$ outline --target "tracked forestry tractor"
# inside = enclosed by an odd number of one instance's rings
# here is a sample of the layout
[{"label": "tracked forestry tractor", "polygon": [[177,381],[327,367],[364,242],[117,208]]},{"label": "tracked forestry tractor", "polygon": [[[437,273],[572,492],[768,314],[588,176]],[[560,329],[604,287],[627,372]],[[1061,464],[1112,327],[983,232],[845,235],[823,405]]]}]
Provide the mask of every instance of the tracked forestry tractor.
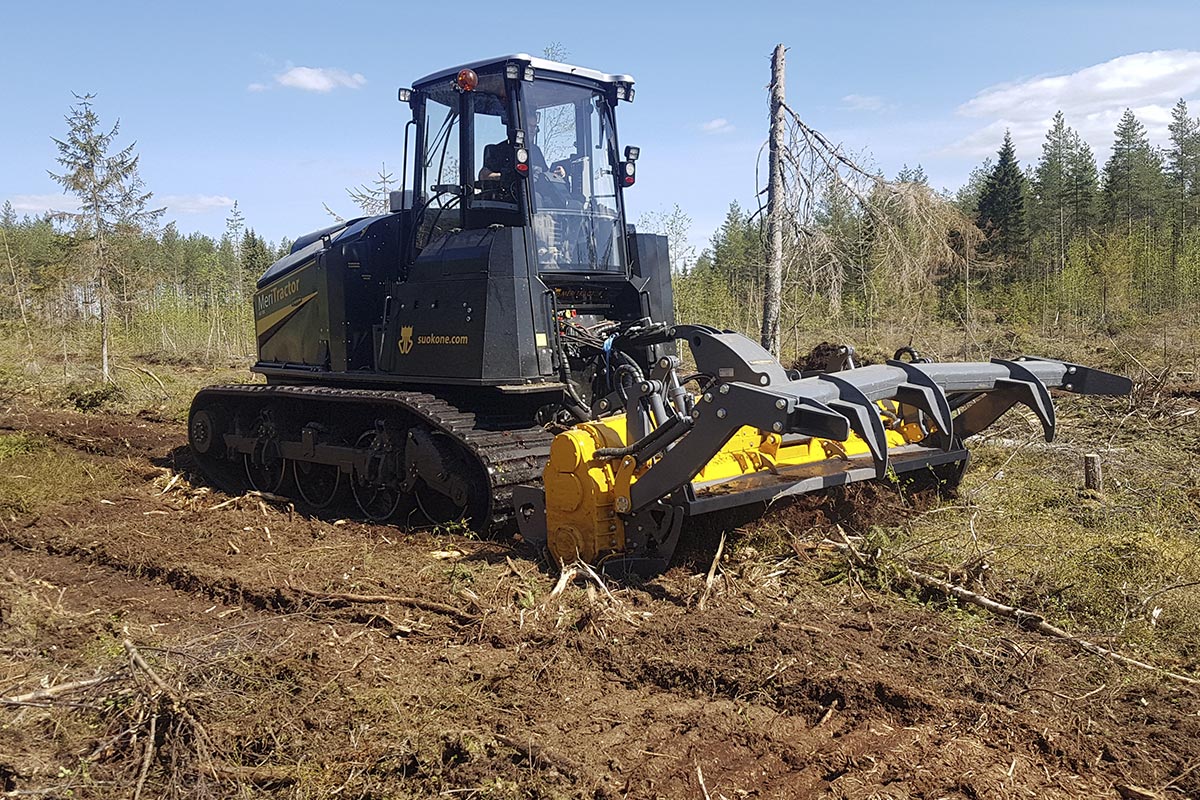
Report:
[{"label": "tracked forestry tractor", "polygon": [[413,525],[460,522],[482,531],[515,524],[527,541],[544,542],[555,559],[582,559],[610,570],[652,573],[665,568],[690,518],[848,483],[923,472],[953,483],[968,458],[962,442],[1020,403],[1033,411],[1050,440],[1056,423],[1049,387],[1082,394],[1128,394],[1128,379],[1074,364],[1032,357],[983,363],[928,363],[914,356],[856,369],[851,360],[811,374],[789,369],[739,333],[675,322],[666,238],[627,225],[624,196],[636,184],[638,147],[618,148],[616,110],[634,98],[633,79],[516,54],[436,72],[399,93],[412,112],[404,129],[405,175],[388,213],[342,222],[302,237],[262,276],[253,300],[261,385],[210,386],[196,395],[189,415],[189,440],[201,467],[219,485],[293,494],[311,509],[326,508],[348,494],[367,518]]}]

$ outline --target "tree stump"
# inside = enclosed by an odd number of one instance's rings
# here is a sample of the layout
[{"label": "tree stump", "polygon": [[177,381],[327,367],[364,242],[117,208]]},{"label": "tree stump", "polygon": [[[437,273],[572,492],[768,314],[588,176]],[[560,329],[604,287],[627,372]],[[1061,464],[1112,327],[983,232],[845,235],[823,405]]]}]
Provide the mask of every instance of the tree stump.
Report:
[{"label": "tree stump", "polygon": [[1088,453],[1084,457],[1085,485],[1086,489],[1101,492],[1103,491],[1103,482],[1102,469],[1099,455],[1095,453]]}]

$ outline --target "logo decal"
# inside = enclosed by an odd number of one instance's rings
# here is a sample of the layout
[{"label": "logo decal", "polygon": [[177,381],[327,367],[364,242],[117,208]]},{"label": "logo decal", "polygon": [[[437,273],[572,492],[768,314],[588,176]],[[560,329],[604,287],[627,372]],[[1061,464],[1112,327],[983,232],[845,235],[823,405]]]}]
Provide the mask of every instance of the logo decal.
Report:
[{"label": "logo decal", "polygon": [[399,350],[401,354],[408,354],[412,349],[414,344],[413,337],[413,330],[412,326],[403,326],[401,329],[401,337],[398,344]]}]

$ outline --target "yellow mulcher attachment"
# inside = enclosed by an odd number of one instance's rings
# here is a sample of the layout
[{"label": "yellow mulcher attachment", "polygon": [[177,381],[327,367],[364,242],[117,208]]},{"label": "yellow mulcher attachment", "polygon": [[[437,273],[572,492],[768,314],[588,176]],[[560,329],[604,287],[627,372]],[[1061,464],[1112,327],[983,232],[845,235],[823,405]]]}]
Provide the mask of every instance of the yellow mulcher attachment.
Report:
[{"label": "yellow mulcher attachment", "polygon": [[[613,572],[656,573],[665,569],[677,544],[684,518],[835,486],[926,469],[943,481],[956,482],[969,457],[961,442],[984,429],[1017,403],[1029,407],[1041,421],[1047,442],[1054,438],[1055,414],[1048,387],[1084,394],[1124,395],[1133,388],[1128,378],[1064,362],[1030,357],[981,363],[938,363],[892,360],[884,364],[809,375],[786,369],[767,352],[743,336],[701,325],[631,327],[611,342],[612,349],[643,347],[675,340],[687,341],[698,371],[680,382],[678,357],[662,356],[649,376],[632,373],[611,396],[596,400],[597,420],[580,423],[555,437],[541,487],[520,487],[514,495],[521,532],[528,541],[544,541],[554,558],[568,562],[578,558]],[[683,387],[694,379],[701,387],[696,394]]]}]

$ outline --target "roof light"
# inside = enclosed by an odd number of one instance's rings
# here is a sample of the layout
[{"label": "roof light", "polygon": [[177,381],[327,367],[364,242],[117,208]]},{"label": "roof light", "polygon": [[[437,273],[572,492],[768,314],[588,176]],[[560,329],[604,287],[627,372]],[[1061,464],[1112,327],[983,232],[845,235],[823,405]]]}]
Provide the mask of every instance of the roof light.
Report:
[{"label": "roof light", "polygon": [[631,162],[636,161],[640,155],[640,148],[635,146],[626,146],[624,150],[625,159]]},{"label": "roof light", "polygon": [[460,91],[465,92],[473,91],[478,86],[478,76],[472,69],[463,69],[458,74],[456,80],[456,85]]},{"label": "roof light", "polygon": [[408,88],[400,88],[398,91],[398,98],[399,102],[410,102],[412,95],[412,90]]},{"label": "roof light", "polygon": [[618,101],[625,101],[627,98],[626,91],[626,87],[622,84],[618,84],[616,87],[616,97]]},{"label": "roof light", "polygon": [[516,63],[507,63],[505,70],[506,78],[509,79],[515,80],[520,78],[520,65]]},{"label": "roof light", "polygon": [[528,81],[533,81],[535,76],[532,66],[525,66],[523,73],[523,80]]}]

